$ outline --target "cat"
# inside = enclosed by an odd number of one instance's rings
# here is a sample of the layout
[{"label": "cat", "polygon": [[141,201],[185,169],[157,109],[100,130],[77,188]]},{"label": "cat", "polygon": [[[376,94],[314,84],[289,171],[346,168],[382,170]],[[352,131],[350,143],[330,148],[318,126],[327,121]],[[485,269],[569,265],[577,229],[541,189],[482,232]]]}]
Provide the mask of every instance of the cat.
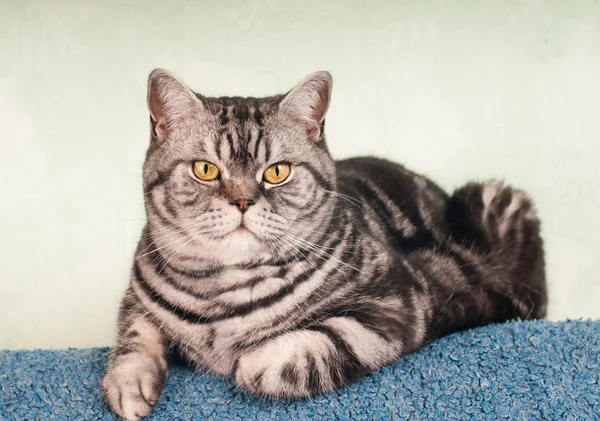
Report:
[{"label": "cat", "polygon": [[543,248],[538,217],[527,194],[497,181],[469,183],[449,195],[428,179],[387,160],[370,157],[333,161],[326,145],[324,127],[331,96],[332,78],[328,72],[317,72],[305,78],[287,94],[263,98],[207,97],[195,93],[170,72],[158,68],[149,75],[147,99],[150,117],[150,142],[143,169],[143,185],[147,220],[135,257],[129,286],[122,301],[118,321],[118,337],[103,382],[103,394],[114,411],[127,420],[136,420],[150,413],[160,396],[171,356],[180,356],[196,368],[234,377],[240,388],[264,397],[298,399],[326,393],[354,381],[448,333],[508,319],[534,319],[544,317],[547,303]]}]

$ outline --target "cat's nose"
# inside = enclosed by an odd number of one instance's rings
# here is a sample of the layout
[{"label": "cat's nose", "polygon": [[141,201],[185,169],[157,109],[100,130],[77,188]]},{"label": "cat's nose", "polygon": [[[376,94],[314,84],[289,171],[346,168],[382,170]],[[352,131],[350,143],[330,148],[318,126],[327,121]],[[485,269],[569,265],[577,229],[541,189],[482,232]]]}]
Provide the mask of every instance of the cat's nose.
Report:
[{"label": "cat's nose", "polygon": [[248,208],[254,204],[254,201],[246,199],[240,199],[238,200],[234,200],[232,204],[233,204],[238,207],[241,212],[244,213]]}]

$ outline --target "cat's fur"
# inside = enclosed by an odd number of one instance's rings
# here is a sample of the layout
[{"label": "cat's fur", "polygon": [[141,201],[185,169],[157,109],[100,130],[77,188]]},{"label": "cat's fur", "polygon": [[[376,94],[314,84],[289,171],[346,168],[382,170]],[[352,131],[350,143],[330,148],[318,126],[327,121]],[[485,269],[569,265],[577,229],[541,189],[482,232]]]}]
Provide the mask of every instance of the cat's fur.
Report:
[{"label": "cat's fur", "polygon": [[[324,393],[358,379],[445,334],[462,329],[515,318],[528,319],[543,317],[547,306],[542,243],[539,234],[539,222],[526,195],[499,182],[470,183],[450,196],[429,180],[389,161],[369,157],[334,162],[327,149],[323,132],[332,83],[329,73],[319,72],[309,76],[287,94],[265,98],[207,98],[194,93],[170,73],[158,69],[150,75],[148,96],[152,133],[143,173],[147,222],[136,253],[131,279],[120,310],[118,339],[103,384],[105,396],[115,412],[132,421],[149,414],[162,390],[169,357],[176,352],[198,368],[235,377],[237,384],[255,394],[281,398],[300,398]],[[291,163],[293,173],[284,183],[272,187],[261,180],[264,169],[275,162]],[[221,179],[205,183],[194,176],[191,163],[198,160],[213,162],[221,171]],[[251,206],[243,214],[233,201],[249,199]]]}]

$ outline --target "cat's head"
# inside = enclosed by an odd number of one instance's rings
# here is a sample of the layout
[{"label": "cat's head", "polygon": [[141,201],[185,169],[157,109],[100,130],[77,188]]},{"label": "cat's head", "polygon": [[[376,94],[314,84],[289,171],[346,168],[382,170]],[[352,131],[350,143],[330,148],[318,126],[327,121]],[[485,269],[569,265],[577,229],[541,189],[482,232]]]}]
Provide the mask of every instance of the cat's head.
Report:
[{"label": "cat's head", "polygon": [[335,166],[325,144],[324,125],[331,95],[332,81],[329,72],[319,72],[309,75],[287,94],[262,98],[243,98],[237,97],[209,98],[195,93],[175,76],[165,70],[155,70],[150,75],[148,83],[148,103],[151,125],[151,141],[144,166],[144,192],[151,239],[167,258],[215,265],[247,264],[282,258],[319,237],[332,217],[335,185]]}]

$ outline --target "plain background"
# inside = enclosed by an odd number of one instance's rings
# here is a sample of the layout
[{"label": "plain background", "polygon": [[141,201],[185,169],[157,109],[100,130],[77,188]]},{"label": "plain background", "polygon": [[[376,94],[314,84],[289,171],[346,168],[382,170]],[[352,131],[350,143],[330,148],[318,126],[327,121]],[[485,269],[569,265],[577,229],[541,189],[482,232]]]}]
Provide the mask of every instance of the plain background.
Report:
[{"label": "plain background", "polygon": [[449,190],[471,179],[501,178],[530,192],[539,208],[547,250],[551,319],[600,317],[600,251],[599,234],[600,178],[596,173],[600,147],[600,3],[596,1],[300,1],[145,1],[0,0],[0,348],[80,347],[112,344],[119,297],[127,285],[132,256],[143,222],[141,168],[148,139],[148,118],[145,102],[146,77],[155,66],[171,69],[204,95],[263,95],[285,92],[309,72],[328,69],[334,76],[333,101],[327,121],[328,142],[336,158],[368,153],[393,159],[429,176]]}]

